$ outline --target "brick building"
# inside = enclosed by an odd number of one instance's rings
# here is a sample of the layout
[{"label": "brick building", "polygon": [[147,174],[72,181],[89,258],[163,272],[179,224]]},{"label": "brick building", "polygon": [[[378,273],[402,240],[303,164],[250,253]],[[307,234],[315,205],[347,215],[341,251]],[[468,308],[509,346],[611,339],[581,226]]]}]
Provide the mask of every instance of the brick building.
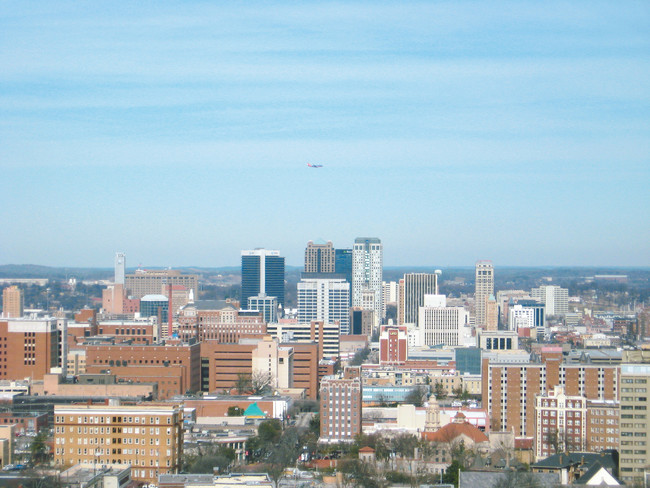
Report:
[{"label": "brick building", "polygon": [[563,386],[566,396],[583,396],[588,400],[618,400],[620,366],[613,364],[567,364],[562,362],[561,352],[550,351],[542,354],[542,362],[509,363],[491,361],[489,357],[484,357],[482,361],[482,392],[483,404],[488,410],[492,430],[514,430],[517,436],[533,436],[536,430],[536,421],[534,411],[536,396],[547,394],[556,386]]},{"label": "brick building", "polygon": [[535,399],[536,433],[535,437],[536,445],[535,454],[537,459],[545,458],[553,454],[567,451],[580,452],[585,451],[587,443],[587,399],[583,396],[566,396],[563,387],[556,386],[545,395],[537,395]]},{"label": "brick building", "polygon": [[381,330],[379,339],[380,347],[379,361],[380,365],[404,364],[408,358],[408,335],[406,326],[381,326]]},{"label": "brick building", "polygon": [[59,366],[59,333],[57,329],[57,320],[53,318],[33,319],[20,319],[0,321],[0,379],[14,380],[27,378],[42,379],[45,374],[49,373],[51,368]]},{"label": "brick building", "polygon": [[361,432],[362,428],[362,383],[360,367],[347,367],[342,377],[328,377],[323,379],[320,386],[320,401],[321,405],[320,412],[320,442],[352,442],[355,436]]},{"label": "brick building", "polygon": [[158,399],[166,399],[189,392],[196,392],[200,390],[201,366],[200,345],[196,343],[192,344],[168,341],[168,344],[138,345],[120,343],[114,344],[86,345],[86,373],[93,374],[109,372],[121,380],[136,383],[158,383]]},{"label": "brick building", "polygon": [[601,401],[597,400],[587,400],[587,440],[586,451],[593,452],[600,452],[606,450],[618,450],[620,437],[619,426],[620,403],[612,400]]},{"label": "brick building", "polygon": [[157,405],[147,404],[131,406],[121,405],[117,401],[112,404],[102,406],[88,405],[56,405],[54,409],[54,457],[56,466],[83,463],[88,463],[101,466],[111,464],[130,465],[133,479],[139,481],[157,482],[158,474],[176,473],[181,469],[183,442],[182,431],[182,408],[178,405]]},{"label": "brick building", "polygon": [[235,308],[229,300],[206,300],[187,303],[180,311],[178,319],[178,333],[180,338],[184,340],[196,339],[198,341],[214,340],[224,343],[237,343],[240,338],[260,336],[266,334],[266,324],[263,319],[261,312],[253,311],[241,311]]}]

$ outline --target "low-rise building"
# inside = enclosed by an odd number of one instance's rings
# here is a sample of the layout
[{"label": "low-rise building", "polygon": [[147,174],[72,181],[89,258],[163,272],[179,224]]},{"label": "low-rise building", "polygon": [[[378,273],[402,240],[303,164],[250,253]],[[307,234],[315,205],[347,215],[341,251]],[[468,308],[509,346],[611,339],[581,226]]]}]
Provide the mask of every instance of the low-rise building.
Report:
[{"label": "low-rise building", "polygon": [[120,405],[118,401],[110,404],[101,406],[87,405],[56,405],[54,411],[54,457],[56,465],[72,465],[80,463],[89,463],[93,465],[130,465],[133,478],[140,481],[156,482],[159,474],[178,472],[181,466],[183,445],[182,428],[183,417],[181,406],[172,404],[164,405],[145,404],[141,405]]}]

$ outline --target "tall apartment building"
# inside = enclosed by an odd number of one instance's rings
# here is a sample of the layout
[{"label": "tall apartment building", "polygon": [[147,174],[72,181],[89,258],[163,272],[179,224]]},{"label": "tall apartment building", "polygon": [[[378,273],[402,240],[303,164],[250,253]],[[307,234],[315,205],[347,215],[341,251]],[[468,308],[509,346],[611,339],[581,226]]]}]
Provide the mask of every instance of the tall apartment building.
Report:
[{"label": "tall apartment building", "polygon": [[650,421],[648,417],[650,413],[650,364],[646,363],[630,364],[621,364],[620,420],[619,477],[625,483],[641,482],[643,484],[643,477],[648,475],[650,464]]},{"label": "tall apartment building", "polygon": [[568,289],[562,288],[556,285],[547,285],[532,289],[531,294],[532,298],[538,300],[544,304],[546,316],[551,316],[564,315],[568,313]]},{"label": "tall apartment building", "polygon": [[490,296],[494,294],[494,269],[491,261],[482,260],[477,262],[475,268],[475,325],[483,329],[487,324],[487,302]]},{"label": "tall apartment building", "polygon": [[614,400],[587,400],[587,442],[586,451],[591,452],[600,452],[606,450],[619,450],[620,430],[619,424],[620,408],[620,403]]},{"label": "tall apartment building", "polygon": [[505,357],[497,360],[491,359],[489,354],[483,356],[482,364],[482,395],[484,408],[487,408],[492,430],[514,430],[516,436],[533,436],[536,430],[535,408],[535,396],[546,394],[556,386],[562,386],[567,396],[582,396],[589,400],[617,400],[620,381],[620,368],[617,364],[563,363],[561,353],[544,355],[540,363],[524,362],[515,362],[517,358],[512,358],[510,363]]},{"label": "tall apartment building", "polygon": [[361,433],[362,407],[362,380],[360,367],[347,367],[342,378],[332,377],[326,377],[321,381],[320,392],[320,441],[332,443],[341,442],[352,442],[357,434]]},{"label": "tall apartment building", "polygon": [[160,474],[177,473],[181,467],[183,448],[183,411],[180,405],[157,405],[149,403],[140,405],[121,405],[113,400],[109,405],[54,405],[54,456],[55,464],[60,466],[87,463],[98,466],[113,464],[130,465],[132,478],[137,481],[157,482]]},{"label": "tall apartment building", "polygon": [[298,321],[304,323],[319,320],[329,324],[339,323],[341,334],[348,334],[350,330],[349,302],[350,284],[343,279],[302,279],[297,285],[298,313]]},{"label": "tall apartment building", "polygon": [[317,242],[309,241],[305,250],[305,260],[304,269],[305,273],[335,273],[335,250],[331,241],[326,242],[322,241]]},{"label": "tall apartment building", "polygon": [[420,333],[420,345],[425,346],[432,346],[442,344],[449,346],[455,346],[468,344],[468,340],[471,336],[471,329],[469,321],[469,314],[465,308],[461,307],[446,307],[446,297],[443,295],[424,295],[423,306],[419,307],[418,329]]},{"label": "tall apartment building", "polygon": [[183,286],[188,290],[192,290],[194,296],[198,296],[198,275],[190,274],[182,274],[177,270],[147,270],[137,269],[134,274],[130,274],[125,276],[125,286],[129,297],[140,299],[147,295],[166,295],[168,286]]},{"label": "tall apartment building", "polygon": [[248,306],[248,298],[252,296],[267,296],[276,297],[278,304],[284,307],[284,300],[285,258],[280,256],[280,252],[276,250],[268,250],[260,248],[252,250],[245,250],[241,251],[241,272],[242,276],[241,293],[241,301],[242,307]]},{"label": "tall apartment building", "polygon": [[24,297],[23,292],[19,287],[13,285],[3,289],[3,312],[2,314],[3,318],[20,318],[23,316],[24,308]]},{"label": "tall apartment building", "polygon": [[556,386],[546,394],[537,395],[535,399],[536,432],[535,439],[535,454],[537,459],[543,459],[553,454],[565,452],[584,452],[587,448],[588,427],[587,416],[587,399],[583,396],[567,396],[564,392],[564,387]]},{"label": "tall apartment building", "polygon": [[408,273],[398,282],[401,289],[398,294],[398,324],[401,325],[407,323],[418,325],[419,315],[419,308],[424,305],[424,295],[439,295],[438,280],[439,272],[436,273]]},{"label": "tall apartment building", "polygon": [[59,341],[59,332],[56,319],[52,318],[33,319],[23,318],[19,319],[0,320],[0,380],[21,380],[25,378],[30,378],[34,380],[39,380],[53,368],[59,366],[61,351]]},{"label": "tall apartment building", "polygon": [[114,269],[114,284],[121,285],[125,285],[126,269],[126,257],[125,253],[121,252],[117,252],[115,256]]},{"label": "tall apartment building", "polygon": [[372,307],[375,317],[375,326],[377,326],[382,317],[383,305],[382,280],[383,274],[383,247],[379,238],[361,238],[356,238],[353,248],[352,263],[352,305],[367,308],[367,302],[364,307],[364,293],[370,293],[372,298]]}]

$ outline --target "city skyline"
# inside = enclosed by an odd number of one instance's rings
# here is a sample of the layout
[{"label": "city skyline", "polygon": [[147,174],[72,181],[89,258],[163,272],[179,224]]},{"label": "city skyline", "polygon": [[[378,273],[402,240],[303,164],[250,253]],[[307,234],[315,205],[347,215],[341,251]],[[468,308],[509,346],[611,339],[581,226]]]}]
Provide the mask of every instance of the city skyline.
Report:
[{"label": "city skyline", "polygon": [[97,2],[90,7],[71,2],[4,2],[0,7],[0,93],[0,167],[5,185],[0,198],[4,237],[0,253],[3,263],[109,267],[115,250],[125,250],[132,265],[216,266],[236,264],[239,251],[257,246],[281,250],[290,265],[301,263],[306,241],[323,238],[343,249],[359,235],[379,236],[385,247],[384,262],[397,266],[469,266],[483,257],[510,266],[650,266],[650,227],[644,224],[643,210],[650,207],[648,154],[650,93],[644,81],[650,74],[649,10],[646,3],[578,2],[503,2],[497,6],[472,2],[288,3],[131,3]]}]

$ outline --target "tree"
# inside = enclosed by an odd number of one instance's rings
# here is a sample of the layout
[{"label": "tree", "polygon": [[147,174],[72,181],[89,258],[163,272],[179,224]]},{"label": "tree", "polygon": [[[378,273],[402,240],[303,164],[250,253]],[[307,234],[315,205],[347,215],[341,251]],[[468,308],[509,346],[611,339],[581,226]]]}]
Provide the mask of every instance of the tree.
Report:
[{"label": "tree", "polygon": [[370,351],[369,347],[365,347],[364,349],[361,349],[357,351],[352,359],[349,364],[352,366],[358,366],[362,365],[364,361],[369,357]]},{"label": "tree", "polygon": [[424,404],[425,390],[421,385],[415,388],[407,395],[405,399],[405,403],[412,404],[417,407],[421,407]]},{"label": "tree", "polygon": [[252,375],[248,373],[238,373],[237,378],[234,385],[235,389],[239,395],[245,394],[250,392],[252,388]]},{"label": "tree", "polygon": [[207,450],[189,461],[186,468],[189,473],[204,474],[211,474],[214,472],[214,468],[217,468],[219,473],[224,473],[236,458],[236,453],[234,449],[223,446],[216,447],[214,446],[209,446]]},{"label": "tree", "polygon": [[254,395],[259,395],[264,394],[270,392],[272,385],[273,381],[273,377],[271,373],[260,371],[254,371],[251,377],[251,389]]},{"label": "tree", "polygon": [[30,446],[30,450],[32,458],[33,464],[39,464],[45,461],[47,457],[47,453],[46,436],[44,431],[40,431],[34,438]]},{"label": "tree", "polygon": [[436,381],[434,385],[434,394],[437,400],[441,400],[446,398],[447,396],[446,391],[444,386],[441,381]]},{"label": "tree", "polygon": [[234,417],[243,416],[245,410],[237,406],[230,406],[227,411],[227,415],[230,417]]},{"label": "tree", "polygon": [[444,483],[448,483],[452,484],[457,487],[459,482],[459,471],[465,471],[465,468],[461,465],[459,461],[454,460],[447,468],[443,474],[442,479]]},{"label": "tree", "polygon": [[263,444],[275,443],[279,440],[282,433],[282,425],[278,419],[269,419],[271,420],[266,420],[261,423],[258,428],[258,436],[260,440]]}]

